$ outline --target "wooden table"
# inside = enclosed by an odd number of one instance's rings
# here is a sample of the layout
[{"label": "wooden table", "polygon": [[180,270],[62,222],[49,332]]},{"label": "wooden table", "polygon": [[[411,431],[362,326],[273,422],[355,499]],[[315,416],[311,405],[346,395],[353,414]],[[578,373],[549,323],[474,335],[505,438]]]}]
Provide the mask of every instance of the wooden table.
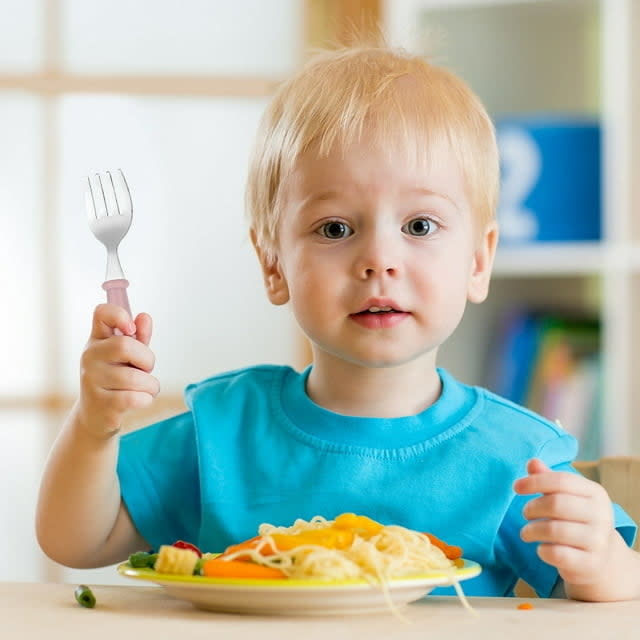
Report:
[{"label": "wooden table", "polygon": [[604,639],[613,638],[620,640],[640,638],[640,601],[612,603],[582,603],[564,600],[526,600],[534,605],[533,610],[519,610],[516,606],[525,600],[505,598],[469,598],[476,614],[468,613],[456,598],[428,597],[404,607],[401,612],[410,620],[404,624],[388,613],[337,617],[270,617],[212,613],[195,609],[191,604],[172,598],[161,587],[91,586],[98,602],[94,609],[81,608],[74,600],[74,584],[0,583],[0,637],[4,640],[51,640],[79,638],[94,640],[125,640],[129,638],[156,640],[171,638],[182,640],[198,639],[317,640],[432,639],[436,638],[481,639],[548,640],[556,637],[565,640]]}]

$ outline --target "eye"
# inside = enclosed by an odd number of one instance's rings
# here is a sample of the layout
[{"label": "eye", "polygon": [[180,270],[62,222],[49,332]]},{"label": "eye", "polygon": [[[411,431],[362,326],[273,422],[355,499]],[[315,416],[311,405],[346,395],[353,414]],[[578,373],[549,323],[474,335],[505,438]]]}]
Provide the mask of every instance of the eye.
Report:
[{"label": "eye", "polygon": [[426,236],[436,230],[436,224],[427,218],[419,217],[411,220],[402,227],[402,231],[414,236]]},{"label": "eye", "polygon": [[341,239],[352,235],[353,231],[349,226],[342,222],[334,220],[326,223],[321,226],[318,231],[321,235],[329,239]]}]

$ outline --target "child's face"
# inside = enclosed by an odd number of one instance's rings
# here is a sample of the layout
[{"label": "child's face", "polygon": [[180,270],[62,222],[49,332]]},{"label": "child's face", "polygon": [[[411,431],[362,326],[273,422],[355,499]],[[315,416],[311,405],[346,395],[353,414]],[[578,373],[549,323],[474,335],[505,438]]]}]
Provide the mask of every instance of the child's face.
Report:
[{"label": "child's face", "polygon": [[300,326],[312,342],[316,361],[321,358],[337,358],[364,366],[389,367],[427,358],[427,363],[434,364],[437,348],[451,335],[461,319],[467,300],[480,303],[486,296],[497,236],[494,226],[479,231],[467,198],[463,176],[449,148],[432,154],[433,163],[419,166],[398,153],[382,153],[363,142],[321,158],[312,150],[302,156],[286,186],[284,204],[278,228],[277,261],[272,267],[263,265],[269,297],[276,304],[290,303]]}]

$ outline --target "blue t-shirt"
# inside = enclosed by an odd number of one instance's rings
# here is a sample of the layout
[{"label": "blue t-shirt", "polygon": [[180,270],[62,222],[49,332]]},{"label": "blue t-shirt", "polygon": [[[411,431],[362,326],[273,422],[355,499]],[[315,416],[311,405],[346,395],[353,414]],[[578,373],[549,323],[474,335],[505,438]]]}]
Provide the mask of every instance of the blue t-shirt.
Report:
[{"label": "blue t-shirt", "polygon": [[[551,422],[484,389],[461,384],[440,368],[442,392],[438,400],[418,415],[395,418],[365,418],[339,415],[314,404],[304,390],[309,369],[301,374],[288,367],[265,365],[226,373],[187,387],[186,402],[191,411],[121,437],[118,467],[122,496],[138,530],[154,549],[182,538],[212,553],[255,535],[261,522],[288,526],[297,518],[308,519],[318,514],[330,519],[343,512],[361,513],[385,524],[398,524],[419,531],[426,531],[463,548],[465,557],[483,565],[482,574],[464,584],[467,595],[509,596],[518,578],[526,580],[541,596],[548,596],[557,580],[557,570],[538,558],[535,544],[522,542],[519,532],[526,522],[521,509],[531,497],[514,494],[513,482],[524,475],[527,460],[537,456],[553,469],[575,471],[570,464],[577,452],[576,440]],[[615,526],[630,545],[637,529],[625,512],[614,504]],[[433,594],[449,594],[450,589],[435,589]]]}]

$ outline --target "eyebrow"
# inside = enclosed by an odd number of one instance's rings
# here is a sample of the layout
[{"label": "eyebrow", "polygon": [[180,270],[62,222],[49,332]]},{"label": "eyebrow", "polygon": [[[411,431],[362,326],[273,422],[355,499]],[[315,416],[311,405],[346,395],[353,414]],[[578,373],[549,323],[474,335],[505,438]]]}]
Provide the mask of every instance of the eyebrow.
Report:
[{"label": "eyebrow", "polygon": [[[302,207],[305,207],[312,203],[330,201],[338,198],[342,195],[340,192],[334,189],[329,189],[311,195],[304,199]],[[414,187],[406,190],[406,193],[440,198],[445,200],[454,206],[458,210],[460,209],[457,203],[448,196],[424,187]]]},{"label": "eyebrow", "polygon": [[309,196],[303,201],[305,205],[315,202],[320,201],[327,201],[338,198],[340,196],[339,192],[333,189],[329,189]]},{"label": "eyebrow", "polygon": [[445,200],[452,204],[457,210],[461,209],[455,201],[445,194],[440,193],[427,188],[421,187],[417,187],[409,190],[409,192],[413,194],[424,195],[433,197],[434,196]]}]

